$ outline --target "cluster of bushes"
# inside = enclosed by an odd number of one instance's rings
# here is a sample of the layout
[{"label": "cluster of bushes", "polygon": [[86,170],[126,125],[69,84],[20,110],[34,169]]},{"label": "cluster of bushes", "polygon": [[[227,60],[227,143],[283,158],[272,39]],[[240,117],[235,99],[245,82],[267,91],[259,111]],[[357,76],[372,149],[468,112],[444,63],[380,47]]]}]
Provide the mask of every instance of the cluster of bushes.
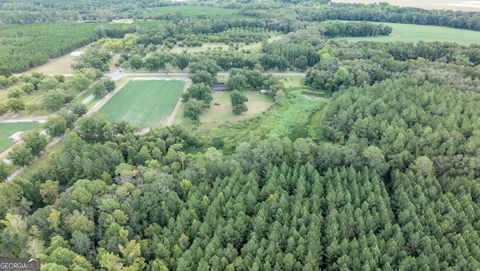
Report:
[{"label": "cluster of bushes", "polygon": [[267,90],[268,95],[274,97],[278,91],[282,89],[282,85],[279,83],[278,79],[269,74],[266,74],[260,70],[256,69],[251,70],[241,69],[231,69],[229,77],[227,83],[228,88],[232,90],[237,90],[241,91],[246,90]]},{"label": "cluster of bushes", "polygon": [[14,165],[21,166],[26,166],[30,164],[36,156],[40,155],[47,145],[48,140],[46,136],[41,135],[37,132],[24,136],[22,139],[22,143],[14,147],[9,155],[9,159],[13,162]]},{"label": "cluster of bushes", "polygon": [[34,73],[30,75],[23,75],[19,78],[12,76],[5,79],[10,82],[11,87],[7,90],[9,99],[3,104],[0,104],[0,114],[8,112],[19,112],[25,110],[26,106],[22,98],[25,96],[40,92],[45,94],[42,103],[42,107],[48,110],[52,109],[57,106],[56,98],[54,102],[54,96],[60,95],[59,103],[62,107],[65,101],[65,95],[59,91],[56,91],[60,85],[65,85],[65,78],[62,76],[48,76],[38,73]]},{"label": "cluster of bushes", "polygon": [[109,63],[111,59],[111,53],[105,50],[97,48],[92,47],[88,49],[78,58],[73,66],[74,69],[78,69],[91,68],[102,71],[109,71]]},{"label": "cluster of bushes", "polygon": [[327,22],[321,24],[320,28],[321,34],[322,34],[328,37],[356,37],[379,36],[383,36],[391,34],[393,29],[392,27],[380,24],[375,24],[367,22]]},{"label": "cluster of bushes", "polygon": [[114,88],[116,87],[115,82],[110,79],[102,79],[97,82],[92,86],[93,90],[93,95],[94,93],[95,97],[100,98],[116,89]]},{"label": "cluster of bushes", "polygon": [[[8,95],[9,99],[4,103],[0,103],[0,115],[9,112],[18,112],[26,110],[30,111],[41,110],[46,110],[51,112],[55,112],[59,110],[67,104],[71,102],[78,93],[86,89],[97,79],[99,75],[95,70],[89,69],[82,69],[77,71],[73,77],[53,76],[48,76],[38,73],[33,73],[30,75],[23,75],[16,79],[11,79],[15,81],[8,91]],[[41,95],[40,101],[34,101],[29,107],[25,104],[24,99],[27,95]]]},{"label": "cluster of bushes", "polygon": [[177,43],[178,46],[195,47],[201,46],[205,42],[220,43],[230,44],[241,43],[248,44],[257,42],[261,42],[267,40],[271,35],[263,29],[249,29],[233,28],[219,33],[211,34],[190,34],[180,38]]},{"label": "cluster of bushes", "polygon": [[[22,143],[14,147],[12,151],[9,155],[9,159],[13,162],[14,165],[21,166],[27,166],[33,161],[35,157],[40,155],[47,145],[48,141],[47,135],[45,135],[35,132],[22,138]],[[64,110],[59,112],[54,116],[50,117],[44,125],[48,135],[52,137],[62,136],[68,129],[72,129],[78,119],[87,112],[86,106],[79,104],[71,106],[73,107],[69,110]]]},{"label": "cluster of bushes", "polygon": [[183,115],[194,122],[198,122],[201,114],[205,109],[209,108],[212,100],[211,88],[216,81],[216,75],[220,68],[216,63],[208,59],[204,59],[197,62],[193,62],[189,64],[190,76],[193,83],[187,90],[183,97],[183,101],[185,102]]}]

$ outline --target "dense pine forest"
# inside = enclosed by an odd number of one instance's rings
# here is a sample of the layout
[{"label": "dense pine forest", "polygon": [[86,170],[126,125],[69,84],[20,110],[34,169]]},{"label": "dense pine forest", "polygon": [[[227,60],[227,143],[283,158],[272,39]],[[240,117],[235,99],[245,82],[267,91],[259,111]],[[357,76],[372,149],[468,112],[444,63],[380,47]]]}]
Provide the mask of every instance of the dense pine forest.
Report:
[{"label": "dense pine forest", "polygon": [[[334,4],[329,1],[222,1],[183,6],[169,1],[75,1],[23,0],[0,2],[0,60],[0,120],[46,117],[40,128],[27,132],[0,164],[0,230],[0,258],[39,258],[45,271],[134,270],[453,270],[480,270],[480,44],[461,45],[455,42],[392,42],[345,42],[344,37],[392,36],[395,30],[387,22],[442,26],[480,31],[480,13],[396,7],[384,4]],[[158,81],[186,76],[183,93],[168,123],[144,130],[128,121],[109,122],[106,114],[95,110],[123,88],[133,74],[146,74]],[[88,49],[72,63],[73,75],[32,73],[27,70],[88,43]],[[231,111],[211,116],[227,103]],[[134,22],[110,23],[115,19],[130,19]],[[170,99],[169,94],[159,94],[158,99]],[[267,108],[250,113],[265,103]],[[142,112],[129,112],[135,117]]]}]

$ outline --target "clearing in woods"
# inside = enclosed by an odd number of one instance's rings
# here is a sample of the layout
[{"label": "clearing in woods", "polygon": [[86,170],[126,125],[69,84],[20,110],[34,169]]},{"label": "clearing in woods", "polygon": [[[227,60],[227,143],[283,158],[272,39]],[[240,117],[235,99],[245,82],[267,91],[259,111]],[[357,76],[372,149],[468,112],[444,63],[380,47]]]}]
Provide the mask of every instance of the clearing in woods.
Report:
[{"label": "clearing in woods", "polygon": [[391,23],[378,22],[381,24],[390,26],[394,29],[391,34],[387,36],[361,37],[339,37],[334,39],[341,40],[345,40],[354,42],[359,41],[397,42],[395,41],[406,42],[410,42],[415,43],[420,41],[431,42],[435,41],[444,42],[456,42],[464,45],[468,45],[480,42],[480,32],[468,30],[437,26]]},{"label": "clearing in woods", "polygon": [[11,137],[10,139],[11,136],[18,132],[22,132],[35,129],[41,125],[37,122],[19,122],[17,123],[0,123],[0,153],[1,153],[6,150],[14,144],[15,142]]},{"label": "clearing in woods", "polygon": [[161,126],[170,117],[184,90],[185,82],[178,80],[131,80],[99,110],[106,115],[107,120],[114,122],[126,121],[141,128],[148,128]]}]

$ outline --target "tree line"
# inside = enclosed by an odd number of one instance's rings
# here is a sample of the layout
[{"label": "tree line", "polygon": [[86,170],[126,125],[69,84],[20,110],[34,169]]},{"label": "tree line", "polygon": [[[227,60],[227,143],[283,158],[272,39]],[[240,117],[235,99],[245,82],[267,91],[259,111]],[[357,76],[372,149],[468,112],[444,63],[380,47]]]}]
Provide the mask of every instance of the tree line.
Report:
[{"label": "tree line", "polygon": [[428,25],[434,25],[473,30],[480,30],[480,20],[476,12],[466,12],[446,10],[427,10],[418,8],[402,7],[395,6],[384,3],[370,4],[366,5],[362,4],[355,4],[334,3],[327,5],[310,7],[302,7],[298,8],[297,13],[301,20],[312,21],[339,20],[369,21]]}]

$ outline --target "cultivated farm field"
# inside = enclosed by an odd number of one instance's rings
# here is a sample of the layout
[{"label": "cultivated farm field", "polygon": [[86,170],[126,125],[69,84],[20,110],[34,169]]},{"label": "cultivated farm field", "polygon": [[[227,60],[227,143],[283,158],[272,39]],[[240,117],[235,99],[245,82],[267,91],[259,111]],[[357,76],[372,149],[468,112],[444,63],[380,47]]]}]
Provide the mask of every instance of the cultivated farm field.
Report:
[{"label": "cultivated farm field", "polygon": [[381,22],[381,24],[391,26],[393,29],[392,33],[388,36],[358,37],[340,37],[335,39],[340,40],[345,40],[354,42],[359,41],[398,42],[396,41],[416,43],[420,41],[431,42],[437,41],[442,42],[458,42],[459,44],[468,45],[480,42],[480,32],[468,30],[437,26],[394,23],[385,23]]},{"label": "cultivated farm field", "polygon": [[27,130],[32,130],[40,126],[41,125],[37,122],[20,122],[16,123],[0,123],[0,153],[4,151],[14,144],[14,141],[10,138],[9,137],[18,132],[29,131]]},{"label": "cultivated farm field", "polygon": [[182,94],[185,85],[185,81],[171,80],[131,80],[101,108],[100,112],[104,114],[109,121],[115,122],[126,121],[141,128],[154,127],[161,126],[168,118],[172,113]]}]

